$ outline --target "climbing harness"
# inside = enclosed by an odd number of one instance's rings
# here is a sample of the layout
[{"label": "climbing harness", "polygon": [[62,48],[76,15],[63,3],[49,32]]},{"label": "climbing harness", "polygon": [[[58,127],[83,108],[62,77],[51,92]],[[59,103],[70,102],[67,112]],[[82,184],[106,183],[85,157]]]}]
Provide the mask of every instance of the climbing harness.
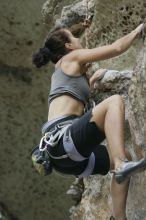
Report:
[{"label": "climbing harness", "polygon": [[[70,158],[72,161],[78,162],[86,160],[88,160],[88,163],[85,169],[78,177],[79,178],[85,177],[90,175],[92,172],[94,168],[95,161],[95,157],[94,153],[91,153],[90,157],[85,157],[80,154],[77,150],[72,139],[70,130],[69,128],[74,120],[78,120],[78,118],[75,119],[58,123],[54,126],[50,126],[45,125],[46,128],[43,132],[44,134],[40,141],[40,144],[32,151],[31,155],[33,163],[34,166],[39,173],[43,175],[47,175],[52,173],[53,166],[52,163],[52,159],[55,160]],[[59,156],[54,156],[50,153],[50,149],[56,146],[61,138],[63,138],[63,144],[66,154]]]},{"label": "climbing harness", "polygon": [[[52,167],[51,158],[54,159],[63,159],[68,157],[68,155],[67,154],[56,157],[51,155],[49,151],[50,151],[50,148],[56,146],[66,130],[72,123],[71,119],[70,121],[66,121],[53,126],[53,129],[49,128],[51,127],[49,126],[45,129],[44,134],[40,141],[39,145],[32,151],[31,156],[33,164],[36,169],[40,174],[45,175],[52,173]],[[49,131],[46,130],[49,129]]]},{"label": "climbing harness", "polygon": [[49,148],[52,147],[56,146],[58,143],[60,139],[66,130],[70,125],[70,124],[66,125],[56,125],[53,131],[45,133],[45,135],[41,138],[39,146],[39,150],[42,152],[47,150],[50,157],[52,157],[54,159],[60,159],[68,157],[66,156],[68,155],[64,155],[57,157],[52,156],[49,152]]}]

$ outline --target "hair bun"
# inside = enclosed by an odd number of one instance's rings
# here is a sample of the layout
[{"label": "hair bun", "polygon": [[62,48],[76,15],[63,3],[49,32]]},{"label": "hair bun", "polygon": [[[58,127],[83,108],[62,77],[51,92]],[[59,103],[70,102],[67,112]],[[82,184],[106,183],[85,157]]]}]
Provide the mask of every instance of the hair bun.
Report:
[{"label": "hair bun", "polygon": [[34,64],[35,64],[37,68],[39,68],[44,65],[48,63],[50,59],[50,50],[46,47],[42,47],[44,48],[40,48],[39,51],[33,54],[33,58],[32,59]]}]

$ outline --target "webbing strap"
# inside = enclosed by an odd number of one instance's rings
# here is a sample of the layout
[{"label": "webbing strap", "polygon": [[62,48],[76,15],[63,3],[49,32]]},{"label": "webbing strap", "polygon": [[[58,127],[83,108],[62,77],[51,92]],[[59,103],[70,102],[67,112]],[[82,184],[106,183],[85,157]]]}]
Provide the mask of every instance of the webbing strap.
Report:
[{"label": "webbing strap", "polygon": [[[64,148],[70,159],[71,159],[75,161],[82,161],[86,159],[88,159],[88,158],[85,157],[80,154],[77,150],[72,139],[70,129],[67,129],[63,137],[63,140]],[[86,177],[92,174],[93,168],[94,170],[95,160],[95,156],[93,152],[92,152],[89,158],[88,162],[87,166],[83,172],[79,175],[78,176],[79,178]]]},{"label": "webbing strap", "polygon": [[79,175],[78,176],[79,178],[86,177],[92,174],[94,168],[95,162],[95,156],[93,152],[92,152],[89,158],[88,164],[85,170]]},{"label": "webbing strap", "polygon": [[42,126],[42,132],[43,136],[46,132],[51,131],[49,130],[55,127],[55,125],[62,125],[60,126],[65,125],[72,123],[73,119],[76,119],[72,117],[74,116],[67,117],[65,116],[61,116],[63,117],[59,117],[59,118],[48,121]]},{"label": "webbing strap", "polygon": [[67,129],[65,132],[64,137],[63,135],[63,140],[64,148],[70,159],[72,159],[74,161],[82,161],[86,159],[89,159],[85,157],[80,154],[77,150],[72,139],[70,129]]}]

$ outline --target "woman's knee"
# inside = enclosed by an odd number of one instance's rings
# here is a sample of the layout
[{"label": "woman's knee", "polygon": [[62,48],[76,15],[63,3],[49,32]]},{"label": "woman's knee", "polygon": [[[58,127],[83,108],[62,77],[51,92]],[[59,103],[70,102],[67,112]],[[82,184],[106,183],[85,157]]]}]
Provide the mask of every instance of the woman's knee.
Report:
[{"label": "woman's knee", "polygon": [[110,97],[112,102],[124,102],[123,97],[120,95],[116,94]]},{"label": "woman's knee", "polygon": [[92,116],[91,121],[95,121],[98,126],[102,129],[100,130],[104,130],[104,123],[106,114],[109,109],[109,107],[113,108],[113,107],[117,106],[123,109],[124,109],[124,105],[123,98],[119,95],[114,95],[106,99],[94,107],[92,111]]},{"label": "woman's knee", "polygon": [[119,106],[122,108],[124,108],[124,102],[123,97],[117,94],[112,96],[111,95],[111,100],[110,104],[112,105]]}]

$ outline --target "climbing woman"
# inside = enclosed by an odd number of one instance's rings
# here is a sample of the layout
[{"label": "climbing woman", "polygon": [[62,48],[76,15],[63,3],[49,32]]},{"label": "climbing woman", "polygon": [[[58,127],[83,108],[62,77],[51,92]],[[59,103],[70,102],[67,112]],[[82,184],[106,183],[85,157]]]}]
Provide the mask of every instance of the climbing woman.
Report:
[{"label": "climbing woman", "polygon": [[[91,49],[84,49],[81,44],[79,39],[75,37],[68,29],[62,27],[53,29],[48,35],[44,42],[43,47],[37,52],[33,54],[33,63],[39,68],[51,61],[55,64],[55,69],[51,79],[51,87],[48,100],[49,104],[48,121],[43,125],[42,130],[43,135],[38,148],[40,152],[40,156],[38,162],[44,164],[50,170],[50,163],[53,168],[61,173],[73,175],[79,178],[96,174],[105,175],[111,170],[115,171],[112,178],[111,189],[113,208],[113,217],[110,219],[122,220],[126,220],[126,201],[130,176],[134,173],[146,169],[146,157],[136,162],[129,161],[131,157],[125,152],[124,135],[124,103],[121,95],[114,95],[106,99],[99,104],[86,111],[88,105],[90,94],[90,88],[98,78],[103,76],[106,70],[102,69],[97,70],[95,74],[89,79],[86,74],[87,64],[94,62],[111,58],[119,55],[125,52],[132,44],[134,40],[142,32],[143,24],[140,24],[137,28],[125,36],[117,40],[112,44]],[[108,147],[99,144],[106,138]],[[45,155],[49,155],[49,164],[46,159],[44,162]],[[47,154],[42,153],[47,152]]]}]

